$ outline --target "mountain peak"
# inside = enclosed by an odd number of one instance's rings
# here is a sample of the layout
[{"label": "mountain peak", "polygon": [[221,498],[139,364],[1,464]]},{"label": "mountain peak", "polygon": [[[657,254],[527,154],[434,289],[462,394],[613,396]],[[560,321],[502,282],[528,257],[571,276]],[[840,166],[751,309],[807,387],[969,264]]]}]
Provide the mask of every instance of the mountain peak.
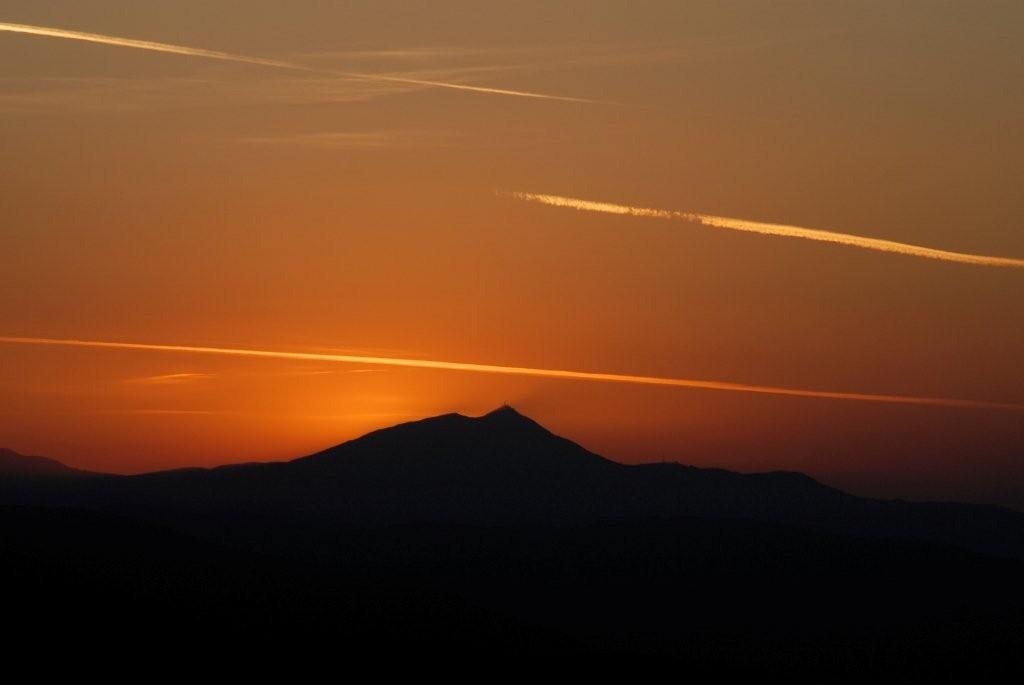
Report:
[{"label": "mountain peak", "polygon": [[523,420],[532,422],[532,419],[530,419],[516,410],[512,405],[506,403],[478,418],[482,419]]},{"label": "mountain peak", "polygon": [[521,413],[507,403],[475,419],[485,427],[491,429],[497,429],[504,432],[529,433],[539,432],[548,435],[552,435],[548,430],[531,418]]},{"label": "mountain peak", "polygon": [[532,419],[506,404],[482,415],[472,416],[453,413],[422,419],[375,431],[296,461],[309,465],[333,464],[335,468],[350,468],[357,463],[363,468],[381,473],[397,468],[395,479],[406,479],[411,471],[428,473],[431,479],[453,479],[469,473],[487,472],[487,479],[503,478],[502,473],[520,474],[530,471],[537,473],[607,463],[605,459],[564,438],[556,435]]}]

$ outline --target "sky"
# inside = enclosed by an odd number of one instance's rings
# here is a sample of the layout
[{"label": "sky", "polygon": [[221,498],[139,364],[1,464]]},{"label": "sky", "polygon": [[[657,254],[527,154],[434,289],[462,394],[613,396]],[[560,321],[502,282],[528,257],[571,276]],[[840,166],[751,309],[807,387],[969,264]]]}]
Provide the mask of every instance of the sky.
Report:
[{"label": "sky", "polygon": [[[1018,45],[1024,10],[1020,2],[722,1],[432,2],[0,0],[0,244],[0,337],[286,352],[288,357],[0,342],[0,445],[86,468],[122,472],[296,457],[389,424],[452,411],[477,415],[506,402],[594,451],[624,462],[671,461],[749,471],[794,469],[865,496],[988,501],[1024,509],[1024,223],[1024,54]],[[697,387],[444,368],[452,363],[694,381]],[[174,52],[11,31],[15,24],[184,47]],[[966,400],[977,406],[842,399],[813,393]],[[708,387],[708,383],[810,391],[811,397]],[[985,259],[949,259],[877,247],[880,242]],[[368,363],[365,358],[440,361],[443,366]],[[345,363],[301,355],[355,356]]]}]

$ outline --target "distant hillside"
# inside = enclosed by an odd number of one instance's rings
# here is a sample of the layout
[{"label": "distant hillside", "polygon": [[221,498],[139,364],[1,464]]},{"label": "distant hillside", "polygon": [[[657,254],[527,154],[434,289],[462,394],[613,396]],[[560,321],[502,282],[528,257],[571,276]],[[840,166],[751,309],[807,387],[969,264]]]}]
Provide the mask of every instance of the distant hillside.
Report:
[{"label": "distant hillside", "polygon": [[386,428],[307,457],[288,462],[250,464],[87,479],[52,479],[26,487],[0,487],[0,503],[74,506],[127,514],[141,514],[179,526],[183,523],[233,536],[248,535],[270,544],[277,535],[290,545],[299,531],[403,525],[546,526],[565,527],[611,522],[690,517],[759,521],[845,535],[914,538],[956,545],[971,550],[1024,558],[1024,514],[991,506],[877,500],[855,497],[795,472],[744,474],[672,464],[626,465],[607,460],[550,431],[507,406],[478,418],[449,414]]},{"label": "distant hillside", "polygon": [[0,478],[5,477],[70,477],[90,475],[90,472],[80,470],[69,467],[56,460],[39,456],[29,456],[20,454],[10,449],[0,448]]},{"label": "distant hillside", "polygon": [[162,665],[171,644],[204,650],[204,662],[286,667],[315,664],[322,671],[359,664],[378,668],[398,660],[420,670],[434,659],[481,667],[475,673],[492,673],[495,666],[558,663],[596,671],[606,665],[666,665],[685,675],[766,674],[832,679],[844,675],[892,679],[893,674],[939,674],[1019,671],[1024,641],[1024,515],[992,507],[874,500],[851,496],[796,473],[743,474],[671,464],[625,465],[601,458],[507,407],[478,418],[449,414],[387,428],[292,462],[235,465],[128,476],[66,477],[69,471],[45,459],[6,457],[22,471],[0,480],[0,586],[13,589],[4,603],[12,654],[30,653],[40,640],[101,655],[115,645],[125,654],[149,654]]}]

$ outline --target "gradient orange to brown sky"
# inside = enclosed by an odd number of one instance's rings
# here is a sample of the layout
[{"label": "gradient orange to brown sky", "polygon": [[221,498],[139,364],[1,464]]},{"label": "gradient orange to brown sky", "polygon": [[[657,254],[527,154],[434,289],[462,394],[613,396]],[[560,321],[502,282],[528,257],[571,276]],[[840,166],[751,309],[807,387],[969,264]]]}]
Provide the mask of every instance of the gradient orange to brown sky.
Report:
[{"label": "gradient orange to brown sky", "polygon": [[[0,21],[174,44],[309,66],[309,72],[5,32],[0,39],[0,335],[353,354],[717,381],[829,391],[1024,403],[1024,271],[914,258],[820,243],[524,203],[495,191],[511,190],[821,229],[963,253],[1024,259],[1024,53],[1018,48],[1024,8],[1020,2],[355,2],[3,0]],[[1014,411],[867,403],[395,367],[28,345],[0,345],[0,446],[55,457],[75,466],[120,472],[294,457],[391,423],[443,412],[481,413],[505,401],[587,447],[622,461],[672,460],[744,470],[796,469],[861,494],[994,501],[1024,508],[1024,415]],[[546,94],[595,102],[548,100],[334,76],[337,71]]]}]

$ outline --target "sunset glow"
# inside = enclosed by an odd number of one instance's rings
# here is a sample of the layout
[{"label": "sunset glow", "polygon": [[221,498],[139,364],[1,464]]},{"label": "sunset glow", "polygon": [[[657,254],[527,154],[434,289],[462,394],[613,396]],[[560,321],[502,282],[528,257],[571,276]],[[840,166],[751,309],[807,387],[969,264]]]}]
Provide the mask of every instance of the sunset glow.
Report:
[{"label": "sunset glow", "polygon": [[799,471],[860,496],[966,500],[1024,508],[1024,250],[1020,180],[1024,175],[1024,69],[1014,28],[1024,22],[1024,5],[720,0],[461,2],[193,0],[154,4],[116,0],[16,2],[0,10],[0,389],[0,448],[52,458],[74,467],[119,473],[293,458],[402,422],[443,414],[483,415],[504,403],[594,452],[627,464],[668,461],[747,472]]},{"label": "sunset glow", "polygon": [[1024,1],[842,0],[428,0],[173,0],[3,0],[0,30],[0,584],[15,590],[4,607],[15,657],[56,649],[74,655],[168,655],[177,666],[230,668],[387,663],[397,655],[419,672],[439,657],[489,673],[495,664],[587,666],[669,664],[685,675],[865,678],[1013,672],[1024,649],[1024,396]]},{"label": "sunset glow", "polygon": [[[246,349],[136,343],[8,337],[0,337],[0,343],[78,347],[222,355],[270,359],[359,364],[538,377],[551,379],[651,385],[808,398],[1003,410],[1024,412],[1024,405],[970,400],[814,390],[752,385],[731,382],[670,378],[609,373],[563,370],[432,360]],[[170,374],[153,378],[157,382],[175,381],[192,378],[198,374]]]}]

